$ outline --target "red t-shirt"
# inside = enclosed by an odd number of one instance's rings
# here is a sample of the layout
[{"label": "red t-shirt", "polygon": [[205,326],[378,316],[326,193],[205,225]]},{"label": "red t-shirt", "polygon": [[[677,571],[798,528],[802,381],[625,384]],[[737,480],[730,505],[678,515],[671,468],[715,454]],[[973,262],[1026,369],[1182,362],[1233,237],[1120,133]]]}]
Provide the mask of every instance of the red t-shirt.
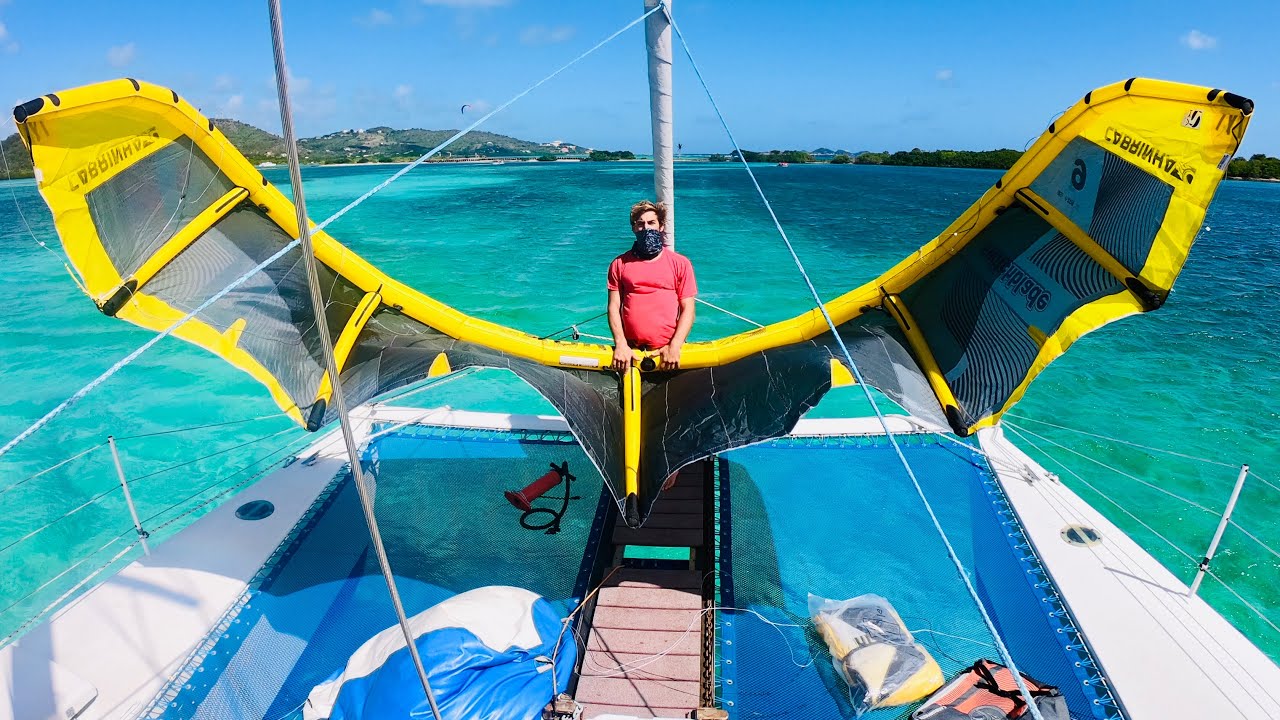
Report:
[{"label": "red t-shirt", "polygon": [[615,258],[609,266],[607,288],[620,291],[622,320],[625,337],[633,347],[640,346],[656,349],[669,343],[676,329],[681,300],[696,296],[697,290],[695,277],[691,262],[684,256],[670,249],[664,249],[657,257],[647,261],[641,259],[629,251]]}]

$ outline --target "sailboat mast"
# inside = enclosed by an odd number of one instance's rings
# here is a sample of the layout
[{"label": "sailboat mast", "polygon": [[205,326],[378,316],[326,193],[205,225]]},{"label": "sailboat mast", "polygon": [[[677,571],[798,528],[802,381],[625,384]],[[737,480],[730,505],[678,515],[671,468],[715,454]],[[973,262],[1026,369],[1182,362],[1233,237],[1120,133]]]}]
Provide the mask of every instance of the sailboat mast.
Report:
[{"label": "sailboat mast", "polygon": [[415,669],[435,720],[442,719],[403,607],[376,520],[372,496],[362,468],[356,443],[351,429],[332,342],[326,321],[325,302],[321,290],[301,179],[299,158],[293,126],[284,48],[282,21],[279,0],[268,0],[277,86],[281,118],[297,220],[303,263],[306,270],[313,312],[331,388],[331,398],[337,412],[354,482],[378,561],[388,588],[389,595]]},{"label": "sailboat mast", "polygon": [[671,12],[671,0],[644,0],[646,13],[661,4],[665,4],[665,12],[655,12],[646,19],[646,40],[650,97],[655,196],[657,201],[665,204],[667,210],[666,227],[668,247],[675,248],[675,221],[673,169],[674,151],[672,116],[672,49],[671,27],[667,13]]}]

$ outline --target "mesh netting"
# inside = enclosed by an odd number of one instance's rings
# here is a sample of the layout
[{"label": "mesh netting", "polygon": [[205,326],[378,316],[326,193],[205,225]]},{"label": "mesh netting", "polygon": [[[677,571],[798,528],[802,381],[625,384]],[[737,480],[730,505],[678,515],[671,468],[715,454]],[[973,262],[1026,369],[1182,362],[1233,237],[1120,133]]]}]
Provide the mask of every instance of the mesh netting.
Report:
[{"label": "mesh netting", "polygon": [[[455,594],[488,584],[524,587],[566,608],[582,597],[594,556],[596,515],[603,484],[569,434],[555,433],[533,437],[510,433],[415,428],[377,439],[376,514],[407,615],[412,616]],[[237,607],[170,687],[152,715],[169,718],[280,718],[293,716],[313,687],[343,668],[349,656],[366,640],[396,622],[349,473],[335,479],[261,573]],[[578,478],[556,534],[521,526],[521,514],[503,498],[503,490],[518,489],[547,471],[549,464],[565,462]],[[564,485],[552,490],[535,506],[560,508]],[[543,515],[525,519],[530,526],[542,525]]]},{"label": "mesh netting", "polygon": [[[754,610],[773,622],[801,626],[776,628],[745,612],[722,611],[718,618],[717,697],[734,718],[845,718],[853,716],[845,682],[833,669],[829,652],[807,617],[807,594],[842,600],[873,592],[889,599],[919,643],[927,647],[949,680],[980,658],[1001,660],[993,640],[887,439],[879,437],[779,441],[729,453],[721,469],[721,494],[729,496],[721,538],[721,605]],[[1022,536],[980,457],[955,444],[940,445],[936,440],[902,437],[903,450],[959,556],[976,583],[1021,671],[1061,689],[1076,719],[1107,717],[1113,705],[1082,648],[1068,649],[1076,640],[1068,615],[1035,584],[1048,580],[1023,565],[1038,565],[1029,549],[1016,547]],[[918,704],[872,711],[865,718],[906,718]]]},{"label": "mesh netting", "polygon": [[[180,137],[123,170],[117,175],[84,196],[105,251],[121,277],[127,277],[136,271],[147,259],[193,219],[235,186],[188,137]],[[133,155],[133,144],[122,144],[110,150],[116,163]],[[138,139],[135,144],[141,145],[146,140]]]}]

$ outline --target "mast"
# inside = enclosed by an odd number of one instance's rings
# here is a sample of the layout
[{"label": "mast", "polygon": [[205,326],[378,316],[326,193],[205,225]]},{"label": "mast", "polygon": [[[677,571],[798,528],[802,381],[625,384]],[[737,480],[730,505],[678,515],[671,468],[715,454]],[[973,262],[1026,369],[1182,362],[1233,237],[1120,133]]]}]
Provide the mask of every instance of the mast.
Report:
[{"label": "mast", "polygon": [[646,40],[650,94],[655,196],[657,201],[667,206],[666,230],[668,247],[675,248],[675,222],[673,166],[672,87],[672,54],[671,27],[667,14],[671,12],[672,0],[643,0],[646,12],[664,3],[665,10],[650,15],[646,21]]},{"label": "mast", "polygon": [[283,132],[293,192],[303,263],[305,267],[314,315],[331,387],[331,397],[338,416],[354,482],[375,551],[399,625],[405,638],[407,649],[434,719],[441,720],[441,715],[406,617],[377,523],[370,488],[366,482],[354,436],[351,430],[332,342],[325,319],[325,300],[322,296],[303,191],[296,140],[293,127],[284,47],[280,0],[268,0],[277,86]]}]

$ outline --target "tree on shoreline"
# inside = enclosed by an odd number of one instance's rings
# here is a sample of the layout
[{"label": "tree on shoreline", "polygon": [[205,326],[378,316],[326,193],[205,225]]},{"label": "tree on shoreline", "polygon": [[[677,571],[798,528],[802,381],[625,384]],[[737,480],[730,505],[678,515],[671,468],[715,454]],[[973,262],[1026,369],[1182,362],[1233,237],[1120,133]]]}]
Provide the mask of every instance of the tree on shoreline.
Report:
[{"label": "tree on shoreline", "polygon": [[1245,179],[1280,179],[1280,158],[1270,157],[1263,154],[1255,154],[1248,159],[1236,158],[1230,161],[1227,171],[1229,177]]},{"label": "tree on shoreline", "polygon": [[914,148],[909,151],[870,153],[863,153],[854,158],[854,162],[861,164],[887,165],[995,169],[1009,169],[1023,154],[1019,151],[1005,149],[982,151],[947,150],[927,151]]},{"label": "tree on shoreline", "polygon": [[628,160],[634,160],[635,156],[633,152],[625,150],[619,151],[592,150],[588,155],[586,159],[589,161],[605,161]]}]

